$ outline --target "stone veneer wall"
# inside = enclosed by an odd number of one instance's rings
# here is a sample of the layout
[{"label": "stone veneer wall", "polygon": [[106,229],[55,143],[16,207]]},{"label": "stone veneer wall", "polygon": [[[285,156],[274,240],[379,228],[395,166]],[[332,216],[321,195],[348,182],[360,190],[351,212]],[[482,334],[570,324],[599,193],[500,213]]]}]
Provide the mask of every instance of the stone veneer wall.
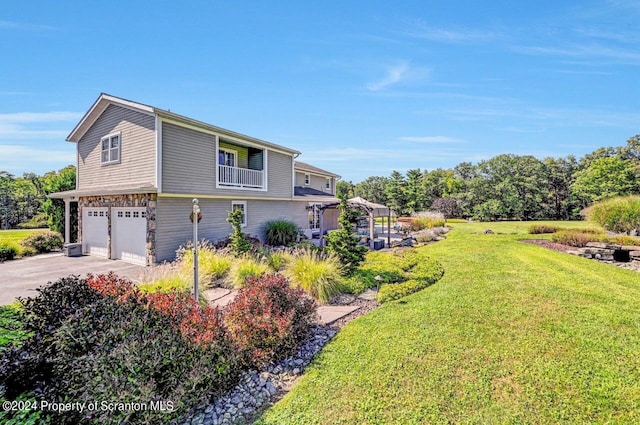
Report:
[{"label": "stone veneer wall", "polygon": [[108,257],[111,258],[111,207],[146,207],[147,226],[146,235],[146,259],[147,265],[152,265],[156,263],[156,248],[155,244],[156,216],[156,208],[157,194],[144,193],[142,194],[114,195],[80,197],[78,204],[78,241],[82,241],[82,219],[83,207],[108,207],[108,233],[107,237]]}]

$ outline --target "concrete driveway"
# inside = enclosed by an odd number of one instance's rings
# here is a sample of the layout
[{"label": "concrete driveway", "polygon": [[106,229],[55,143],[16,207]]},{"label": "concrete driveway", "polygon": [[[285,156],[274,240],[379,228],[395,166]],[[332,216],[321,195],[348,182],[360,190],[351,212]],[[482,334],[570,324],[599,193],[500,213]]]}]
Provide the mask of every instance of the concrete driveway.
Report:
[{"label": "concrete driveway", "polygon": [[88,273],[99,274],[105,274],[112,271],[120,276],[129,278],[133,280],[139,280],[144,274],[145,267],[128,263],[118,260],[111,260],[94,256],[70,257],[63,256],[62,253],[52,253],[0,263],[0,305],[12,303],[18,297],[26,297],[38,295],[35,289],[48,282],[70,275],[79,275],[84,278]]}]

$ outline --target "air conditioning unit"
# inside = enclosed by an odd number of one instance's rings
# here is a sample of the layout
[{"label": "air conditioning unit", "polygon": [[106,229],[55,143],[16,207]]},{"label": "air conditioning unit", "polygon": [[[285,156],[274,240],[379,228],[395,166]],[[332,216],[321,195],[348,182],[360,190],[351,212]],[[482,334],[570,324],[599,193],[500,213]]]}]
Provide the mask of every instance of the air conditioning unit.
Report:
[{"label": "air conditioning unit", "polygon": [[72,257],[78,257],[82,256],[82,244],[80,243],[68,243],[63,245],[63,252],[65,256]]}]

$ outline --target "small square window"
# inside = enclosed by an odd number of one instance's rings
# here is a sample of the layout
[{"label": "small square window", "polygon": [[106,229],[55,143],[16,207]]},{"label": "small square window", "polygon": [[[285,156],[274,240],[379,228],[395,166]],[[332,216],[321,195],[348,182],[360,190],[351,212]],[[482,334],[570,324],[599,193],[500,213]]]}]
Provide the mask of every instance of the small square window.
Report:
[{"label": "small square window", "polygon": [[99,214],[100,217],[104,217],[104,211],[100,211]]},{"label": "small square window", "polygon": [[134,211],[133,214],[133,218],[139,218],[139,213],[138,211]]},{"label": "small square window", "polygon": [[117,217],[120,218],[124,217],[123,216],[123,212],[122,211],[118,211],[117,213]]},{"label": "small square window", "polygon": [[117,133],[106,136],[101,139],[101,162],[103,165],[106,164],[116,163],[120,162],[120,133]]},{"label": "small square window", "polygon": [[130,211],[126,211],[125,214],[125,218],[129,218],[131,217],[131,213]]},{"label": "small square window", "polygon": [[231,208],[232,206],[232,211],[241,210],[243,213],[243,220],[242,225],[243,227],[247,225],[247,205],[246,201],[232,201]]},{"label": "small square window", "polygon": [[141,212],[141,217],[144,218],[146,217],[146,212],[144,211]]}]

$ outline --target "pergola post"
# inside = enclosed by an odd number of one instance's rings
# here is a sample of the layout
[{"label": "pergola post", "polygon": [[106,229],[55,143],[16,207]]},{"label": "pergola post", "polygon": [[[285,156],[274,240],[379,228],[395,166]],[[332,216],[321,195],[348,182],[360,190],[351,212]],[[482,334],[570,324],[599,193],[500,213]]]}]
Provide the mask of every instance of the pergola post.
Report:
[{"label": "pergola post", "polygon": [[64,201],[65,206],[64,213],[65,222],[64,228],[65,226],[64,233],[64,243],[66,244],[70,243],[70,209],[70,205],[71,201],[69,198],[65,198]]},{"label": "pergola post", "polygon": [[[319,224],[319,242],[322,247],[323,245],[324,222],[323,224],[324,209],[323,208],[318,206],[319,205],[314,205],[314,209],[318,208]],[[315,215],[315,210],[314,213]]]}]

